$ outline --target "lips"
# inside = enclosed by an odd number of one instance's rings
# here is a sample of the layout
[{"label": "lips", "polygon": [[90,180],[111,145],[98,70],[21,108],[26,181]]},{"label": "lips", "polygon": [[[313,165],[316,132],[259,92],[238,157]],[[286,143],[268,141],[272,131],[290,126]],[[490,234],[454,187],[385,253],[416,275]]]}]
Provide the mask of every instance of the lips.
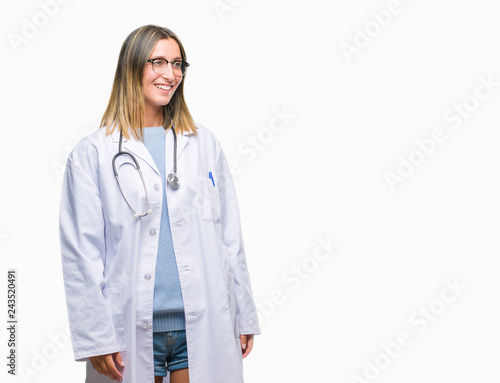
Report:
[{"label": "lips", "polygon": [[165,91],[169,91],[172,87],[172,86],[161,84],[154,84],[157,88],[162,90]]}]

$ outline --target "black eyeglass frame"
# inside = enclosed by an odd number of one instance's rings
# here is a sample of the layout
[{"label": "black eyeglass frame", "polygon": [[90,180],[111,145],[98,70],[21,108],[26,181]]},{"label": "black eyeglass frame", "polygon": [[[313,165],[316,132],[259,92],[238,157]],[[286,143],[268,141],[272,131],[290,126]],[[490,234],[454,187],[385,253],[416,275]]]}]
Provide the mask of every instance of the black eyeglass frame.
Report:
[{"label": "black eyeglass frame", "polygon": [[[174,69],[173,63],[176,62],[181,62],[181,72],[181,76],[184,76],[190,64],[188,62],[176,60],[170,61],[166,59],[162,58],[153,58],[155,59],[150,59],[146,61],[149,62],[153,65],[154,61],[159,60],[166,62],[166,64],[164,67],[165,69],[163,73],[157,73],[156,71],[154,72],[158,74],[162,74],[166,73],[168,65],[170,62],[172,65],[172,72]],[[154,66],[152,67],[153,71],[154,71]],[[184,70],[182,67],[182,66],[184,66]]]}]

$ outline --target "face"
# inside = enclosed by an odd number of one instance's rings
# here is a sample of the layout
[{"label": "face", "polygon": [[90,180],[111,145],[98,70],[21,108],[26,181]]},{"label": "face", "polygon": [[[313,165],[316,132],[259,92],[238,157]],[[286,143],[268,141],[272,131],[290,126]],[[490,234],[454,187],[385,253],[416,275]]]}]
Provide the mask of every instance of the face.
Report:
[{"label": "face", "polygon": [[[146,113],[150,112],[155,113],[159,111],[163,106],[168,104],[173,96],[175,91],[182,81],[182,77],[173,75],[172,65],[168,63],[167,70],[164,74],[158,74],[153,71],[152,64],[148,62],[145,67],[142,82],[142,89],[145,97],[146,109]],[[182,60],[180,49],[176,41],[171,38],[159,40],[155,46],[148,59],[159,58],[163,58],[169,61],[178,60]]]}]

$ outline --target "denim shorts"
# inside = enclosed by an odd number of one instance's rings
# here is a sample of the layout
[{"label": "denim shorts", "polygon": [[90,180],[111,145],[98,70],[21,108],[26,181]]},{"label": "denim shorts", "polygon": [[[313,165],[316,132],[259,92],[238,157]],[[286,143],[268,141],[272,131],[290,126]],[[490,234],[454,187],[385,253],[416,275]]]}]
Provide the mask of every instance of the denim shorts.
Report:
[{"label": "denim shorts", "polygon": [[180,369],[188,368],[187,349],[185,329],[180,331],[154,332],[153,335],[154,361],[154,376],[167,376],[167,371],[172,371]]}]

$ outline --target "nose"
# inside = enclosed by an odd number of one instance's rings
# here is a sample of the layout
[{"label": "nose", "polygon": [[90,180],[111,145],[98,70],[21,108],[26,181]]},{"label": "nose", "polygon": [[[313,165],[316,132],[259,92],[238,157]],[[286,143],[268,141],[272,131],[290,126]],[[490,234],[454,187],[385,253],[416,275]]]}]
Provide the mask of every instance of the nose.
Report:
[{"label": "nose", "polygon": [[172,81],[174,78],[172,63],[169,62],[167,65],[165,73],[164,72],[163,77],[167,79],[168,81]]}]

